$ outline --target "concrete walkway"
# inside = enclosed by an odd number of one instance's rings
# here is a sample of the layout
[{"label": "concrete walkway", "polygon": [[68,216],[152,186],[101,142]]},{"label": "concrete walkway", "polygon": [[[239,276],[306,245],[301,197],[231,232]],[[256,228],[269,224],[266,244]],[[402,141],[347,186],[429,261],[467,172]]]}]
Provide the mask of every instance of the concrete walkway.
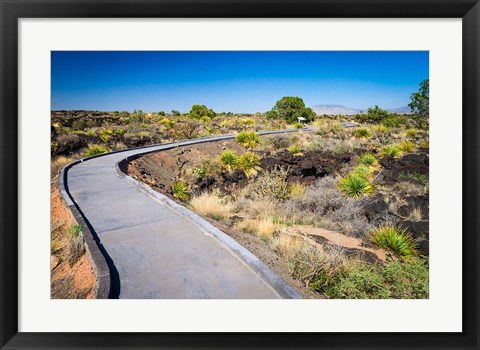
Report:
[{"label": "concrete walkway", "polygon": [[[290,291],[287,296],[253,269],[233,250],[187,218],[152,196],[142,191],[130,181],[117,175],[115,168],[117,163],[129,156],[175,147],[168,144],[110,154],[90,159],[75,165],[68,170],[66,179],[72,200],[76,203],[92,227],[107,255],[113,280],[113,297],[130,299],[163,298],[224,298],[269,299],[285,297],[300,297],[291,287],[285,284]],[[185,145],[208,141],[206,138],[181,142],[178,145]],[[212,140],[231,138],[223,136],[208,139]],[[262,269],[269,269],[263,264]]]}]

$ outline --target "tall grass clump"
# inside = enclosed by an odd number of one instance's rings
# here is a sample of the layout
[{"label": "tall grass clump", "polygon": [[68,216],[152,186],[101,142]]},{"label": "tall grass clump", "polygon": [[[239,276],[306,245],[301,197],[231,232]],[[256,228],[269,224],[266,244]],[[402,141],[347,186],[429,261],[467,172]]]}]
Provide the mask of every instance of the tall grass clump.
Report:
[{"label": "tall grass clump", "polygon": [[355,137],[358,138],[370,138],[372,136],[372,132],[367,128],[358,128],[355,132]]},{"label": "tall grass clump", "polygon": [[236,137],[237,142],[241,145],[246,148],[254,148],[259,144],[260,140],[260,138],[258,134],[253,131],[247,132],[243,131],[239,133],[238,133]]},{"label": "tall grass clump", "polygon": [[374,166],[377,164],[377,160],[375,156],[373,154],[369,153],[365,153],[358,158],[358,162],[361,164],[369,166]]},{"label": "tall grass clump", "polygon": [[373,191],[373,187],[369,180],[364,176],[358,174],[354,172],[348,174],[341,179],[338,184],[338,188],[347,195],[353,198],[358,198],[362,196],[370,195]]},{"label": "tall grass clump", "polygon": [[300,147],[296,145],[291,145],[293,146],[289,147],[288,151],[294,155],[300,155],[302,154],[301,149]]},{"label": "tall grass clump", "polygon": [[401,152],[397,145],[386,145],[381,149],[379,154],[383,157],[384,156],[390,155],[394,157],[395,158],[401,155]]},{"label": "tall grass clump", "polygon": [[192,198],[190,204],[195,211],[200,214],[212,218],[216,220],[222,220],[228,217],[230,209],[230,206],[223,202],[221,198],[212,193],[205,192],[201,194]]},{"label": "tall grass clump", "polygon": [[414,151],[415,150],[415,146],[414,143],[408,140],[407,140],[398,144],[398,148],[401,152],[406,153],[410,153]]},{"label": "tall grass clump", "polygon": [[376,229],[372,231],[370,235],[372,240],[379,246],[397,253],[402,256],[408,256],[417,254],[417,245],[415,241],[412,236],[408,233],[406,229],[400,229],[392,225],[386,225]]},{"label": "tall grass clump", "polygon": [[247,176],[255,176],[261,168],[260,167],[260,157],[256,154],[252,152],[246,152],[239,158],[238,162],[238,166],[244,171]]},{"label": "tall grass clump", "polygon": [[101,145],[92,145],[88,147],[84,154],[84,157],[88,157],[102,154],[107,153],[110,151],[108,147]]},{"label": "tall grass clump", "polygon": [[177,198],[182,201],[186,201],[190,195],[189,187],[188,186],[184,181],[180,180],[178,180],[173,184],[172,189],[173,196]]},{"label": "tall grass clump", "polygon": [[239,158],[236,152],[232,150],[226,150],[221,153],[220,158],[221,163],[224,165],[227,170],[231,171],[235,169],[238,165],[239,161]]}]

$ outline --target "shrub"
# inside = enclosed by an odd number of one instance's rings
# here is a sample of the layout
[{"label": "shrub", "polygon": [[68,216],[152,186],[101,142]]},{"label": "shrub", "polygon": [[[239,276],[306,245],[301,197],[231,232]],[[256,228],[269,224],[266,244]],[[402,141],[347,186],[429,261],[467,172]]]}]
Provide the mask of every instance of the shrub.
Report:
[{"label": "shrub", "polygon": [[415,149],[415,145],[410,141],[407,140],[402,142],[398,145],[398,149],[402,152],[406,153],[410,153],[414,151]]},{"label": "shrub", "polygon": [[297,122],[293,124],[293,128],[297,129],[301,129],[305,127],[305,125],[304,124],[300,122]]},{"label": "shrub", "polygon": [[249,131],[251,132],[241,132],[237,134],[236,139],[239,144],[246,148],[254,148],[259,144],[260,140],[259,135],[253,131]]},{"label": "shrub", "polygon": [[67,236],[72,239],[80,236],[80,235],[83,231],[83,226],[79,224],[73,224],[69,226],[67,230]]},{"label": "shrub", "polygon": [[227,170],[231,171],[237,167],[238,166],[239,158],[236,152],[232,150],[226,150],[221,153],[220,158],[221,163],[224,165]]},{"label": "shrub", "polygon": [[374,166],[377,164],[377,160],[373,154],[369,153],[365,153],[358,158],[358,162],[361,164],[369,166]]},{"label": "shrub", "polygon": [[399,229],[392,225],[386,225],[381,227],[380,227],[371,232],[371,239],[379,246],[386,249],[396,252],[402,256],[406,256],[415,255],[417,252],[417,246],[412,236],[407,233],[406,229]]},{"label": "shrub", "polygon": [[397,157],[401,155],[401,152],[399,148],[395,145],[386,145],[380,150],[379,155],[383,157],[384,156],[391,155],[396,158]]},{"label": "shrub", "polygon": [[370,195],[373,191],[373,187],[370,183],[368,179],[363,176],[359,175],[355,173],[348,174],[340,180],[338,186],[340,190],[349,196],[354,198],[358,198],[363,195]]},{"label": "shrub", "polygon": [[390,114],[390,115],[382,120],[381,123],[382,124],[388,127],[394,128],[398,128],[399,127],[407,122],[407,119],[398,115],[392,114]]},{"label": "shrub", "polygon": [[212,193],[205,192],[197,196],[193,197],[190,202],[190,204],[196,212],[202,215],[212,218],[216,220],[222,220],[228,217],[230,209],[230,206],[225,204],[222,200]]},{"label": "shrub", "polygon": [[246,153],[242,155],[239,159],[238,164],[240,168],[244,171],[247,176],[252,176],[256,175],[261,168],[260,167],[260,159],[258,155],[252,152],[246,152]]},{"label": "shrub", "polygon": [[122,129],[117,129],[116,128],[115,133],[121,136],[123,136],[126,132],[126,130]]},{"label": "shrub", "polygon": [[355,132],[355,137],[358,138],[370,138],[372,136],[372,132],[367,128],[358,128]]},{"label": "shrub", "polygon": [[172,187],[173,196],[177,198],[182,201],[186,201],[188,198],[190,194],[189,188],[187,184],[183,181],[179,180],[174,183]]},{"label": "shrub", "polygon": [[289,152],[293,154],[294,155],[301,155],[302,153],[300,147],[296,145],[293,145],[289,148]]},{"label": "shrub", "polygon": [[78,237],[70,238],[68,241],[68,262],[71,268],[77,261],[78,261],[85,251],[83,237],[79,235]]},{"label": "shrub", "polygon": [[193,173],[197,178],[202,179],[204,176],[205,178],[206,173],[205,169],[201,168],[197,168],[197,167],[193,169]]},{"label": "shrub", "polygon": [[200,122],[201,121],[205,123],[209,123],[211,122],[211,118],[207,116],[203,116],[200,118]]},{"label": "shrub", "polygon": [[85,151],[84,156],[84,157],[88,157],[102,154],[107,153],[111,150],[105,146],[101,145],[92,145]]},{"label": "shrub", "polygon": [[252,184],[252,192],[257,196],[263,199],[276,200],[282,201],[286,199],[290,196],[290,189],[286,180],[287,178],[287,171],[279,167],[277,167],[269,171],[267,171],[254,182]]},{"label": "shrub", "polygon": [[389,133],[389,128],[386,126],[382,124],[378,124],[373,127],[374,131],[382,135]]},{"label": "shrub", "polygon": [[302,196],[305,192],[305,185],[304,185],[300,183],[295,183],[291,185],[290,189],[290,193],[292,197],[298,197]]},{"label": "shrub", "polygon": [[344,266],[330,279],[328,284],[324,284],[322,290],[329,298],[344,299],[427,299],[429,295],[429,277],[428,258],[411,257],[408,261],[401,262],[390,260],[387,263],[374,265],[363,262],[352,262]]}]

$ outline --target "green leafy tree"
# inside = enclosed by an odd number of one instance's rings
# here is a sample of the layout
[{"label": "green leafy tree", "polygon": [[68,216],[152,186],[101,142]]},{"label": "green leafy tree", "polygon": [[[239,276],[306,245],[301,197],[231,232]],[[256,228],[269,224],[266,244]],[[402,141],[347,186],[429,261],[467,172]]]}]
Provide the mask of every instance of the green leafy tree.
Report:
[{"label": "green leafy tree", "polygon": [[275,106],[271,110],[266,113],[267,117],[271,119],[283,119],[289,123],[293,123],[297,122],[299,117],[303,117],[308,122],[312,121],[315,116],[315,112],[310,108],[305,107],[304,101],[299,97],[294,97],[286,96],[276,102]]},{"label": "green leafy tree", "polygon": [[427,124],[429,117],[429,79],[424,79],[420,84],[419,90],[411,94],[409,106],[411,110],[415,115],[417,120],[420,124]]},{"label": "green leafy tree", "polygon": [[189,114],[191,118],[198,119],[200,119],[205,116],[212,118],[216,117],[216,113],[211,109],[210,109],[204,105],[193,105]]},{"label": "green leafy tree", "polygon": [[172,110],[171,112],[173,116],[180,116],[180,112],[177,110]]}]

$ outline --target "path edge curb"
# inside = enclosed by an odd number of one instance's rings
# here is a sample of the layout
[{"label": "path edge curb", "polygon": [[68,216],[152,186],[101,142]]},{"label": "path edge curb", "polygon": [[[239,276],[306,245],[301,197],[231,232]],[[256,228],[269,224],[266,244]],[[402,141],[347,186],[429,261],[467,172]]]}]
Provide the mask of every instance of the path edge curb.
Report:
[{"label": "path edge curb", "polygon": [[90,225],[85,217],[71,197],[69,193],[66,178],[69,169],[73,166],[84,161],[82,160],[78,160],[64,166],[60,172],[59,181],[59,188],[64,202],[74,220],[83,227],[82,233],[86,252],[96,279],[96,283],[94,291],[96,299],[109,299],[111,294],[111,277],[109,267],[105,257],[101,251],[99,245],[99,241],[90,229]]}]

